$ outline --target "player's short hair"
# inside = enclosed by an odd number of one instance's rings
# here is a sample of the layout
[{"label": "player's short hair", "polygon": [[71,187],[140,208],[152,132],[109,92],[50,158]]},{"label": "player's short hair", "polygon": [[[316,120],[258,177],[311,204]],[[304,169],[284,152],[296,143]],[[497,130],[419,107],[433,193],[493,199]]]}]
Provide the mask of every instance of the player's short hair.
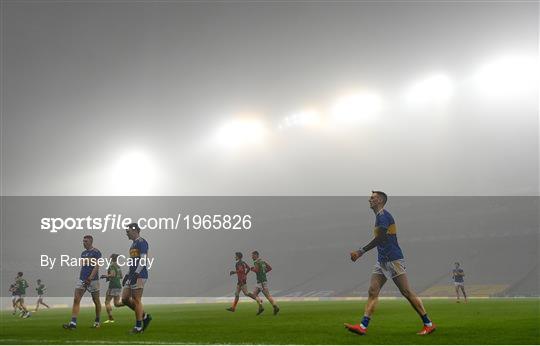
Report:
[{"label": "player's short hair", "polygon": [[120,254],[111,254],[111,256],[110,256],[113,262],[116,262],[119,255]]},{"label": "player's short hair", "polygon": [[135,230],[139,232],[140,232],[140,228],[138,224],[135,222],[133,223],[129,223],[131,224],[127,225],[127,229],[130,230]]},{"label": "player's short hair", "polygon": [[256,255],[259,256],[259,252],[256,250],[255,250],[251,253]]},{"label": "player's short hair", "polygon": [[93,236],[89,235],[86,235],[82,238],[85,239],[90,239],[93,243]]},{"label": "player's short hair", "polygon": [[18,272],[18,276],[23,276],[23,272]]},{"label": "player's short hair", "polygon": [[240,252],[235,252],[236,257],[239,257],[237,258],[242,259],[243,258],[243,254]]},{"label": "player's short hair", "polygon": [[378,195],[382,198],[383,202],[383,205],[385,205],[388,199],[388,197],[386,193],[381,191],[372,191],[372,193],[374,193]]}]

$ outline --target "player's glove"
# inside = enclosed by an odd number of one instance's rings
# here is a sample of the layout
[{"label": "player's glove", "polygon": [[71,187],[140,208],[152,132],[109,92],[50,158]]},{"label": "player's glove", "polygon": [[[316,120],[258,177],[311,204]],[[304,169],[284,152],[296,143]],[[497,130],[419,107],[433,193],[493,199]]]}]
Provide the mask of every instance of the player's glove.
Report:
[{"label": "player's glove", "polygon": [[354,251],[350,253],[350,257],[353,262],[354,262],[362,256],[365,252],[365,250],[361,249],[357,250],[359,251]]}]

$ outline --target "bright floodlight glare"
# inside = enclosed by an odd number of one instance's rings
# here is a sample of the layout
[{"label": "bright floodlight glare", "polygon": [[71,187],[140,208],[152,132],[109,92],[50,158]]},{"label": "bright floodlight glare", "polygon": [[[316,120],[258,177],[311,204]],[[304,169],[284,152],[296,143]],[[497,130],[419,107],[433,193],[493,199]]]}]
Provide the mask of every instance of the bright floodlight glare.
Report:
[{"label": "bright floodlight glare", "polygon": [[410,105],[417,106],[421,106],[438,105],[446,103],[452,95],[454,87],[451,79],[446,74],[434,74],[413,84],[407,91],[405,95],[406,102]]},{"label": "bright floodlight glare", "polygon": [[216,135],[216,139],[219,145],[226,148],[233,149],[245,146],[252,146],[261,144],[264,140],[266,133],[265,125],[261,120],[254,118],[240,118],[231,120],[222,125],[217,131]]},{"label": "bright floodlight glare", "polygon": [[528,90],[536,90],[538,83],[539,64],[538,59],[525,56],[507,56],[495,60],[482,66],[474,76],[475,83],[480,92],[487,96],[498,98],[514,97]]},{"label": "bright floodlight glare", "polygon": [[331,110],[332,118],[339,123],[369,123],[374,121],[376,116],[382,108],[382,99],[378,94],[371,92],[360,92],[358,93],[350,94],[340,97],[334,104]]},{"label": "bright floodlight glare", "polygon": [[120,158],[113,167],[111,174],[111,179],[112,191],[117,195],[144,195],[152,193],[152,189],[155,185],[157,177],[155,165],[149,156],[139,151],[133,151],[127,153],[120,157]]},{"label": "bright floodlight glare", "polygon": [[278,125],[279,130],[280,129],[292,128],[297,127],[307,127],[319,125],[321,121],[321,117],[319,112],[311,109],[307,109],[293,114],[284,118]]}]

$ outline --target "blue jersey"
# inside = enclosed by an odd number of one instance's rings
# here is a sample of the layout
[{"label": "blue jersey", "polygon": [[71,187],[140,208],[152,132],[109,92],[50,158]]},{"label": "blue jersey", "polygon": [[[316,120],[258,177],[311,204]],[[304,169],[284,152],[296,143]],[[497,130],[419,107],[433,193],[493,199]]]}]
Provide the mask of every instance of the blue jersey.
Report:
[{"label": "blue jersey", "polygon": [[[140,258],[142,254],[148,254],[148,250],[149,246],[147,242],[144,238],[139,237],[138,239],[134,240],[130,248],[130,258],[136,260],[130,265],[129,270],[130,273],[134,273],[138,267]],[[147,269],[145,264],[139,274],[139,277],[146,279],[148,278],[148,274]]]},{"label": "blue jersey", "polygon": [[463,279],[464,273],[463,269],[459,268],[460,269],[454,269],[453,272],[453,276],[454,282],[463,283],[464,281],[464,277]]},{"label": "blue jersey", "polygon": [[[91,248],[93,249],[86,250],[82,252],[81,257],[82,258],[86,258],[88,259],[93,258],[97,260],[98,259],[102,257],[102,256],[101,252],[97,249],[95,248]],[[85,263],[81,268],[79,280],[86,280],[91,273],[95,266],[90,264],[91,263]],[[99,268],[98,270],[92,280],[99,280]]]},{"label": "blue jersey", "polygon": [[376,236],[381,233],[386,233],[387,237],[385,241],[377,246],[378,254],[378,262],[386,262],[403,259],[403,255],[397,240],[397,228],[394,220],[391,214],[387,211],[383,209],[378,214],[377,212],[374,230],[375,237]]}]

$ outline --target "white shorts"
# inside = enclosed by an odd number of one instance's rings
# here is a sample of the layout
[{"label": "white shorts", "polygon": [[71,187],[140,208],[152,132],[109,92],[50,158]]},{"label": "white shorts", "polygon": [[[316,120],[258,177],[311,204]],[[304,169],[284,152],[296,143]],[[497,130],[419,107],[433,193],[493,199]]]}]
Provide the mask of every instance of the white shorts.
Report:
[{"label": "white shorts", "polygon": [[265,280],[265,282],[257,283],[255,289],[258,290],[262,291],[264,289],[268,289],[268,284]]},{"label": "white shorts", "polygon": [[43,297],[43,295],[38,295],[38,299],[42,299]]},{"label": "white shorts", "polygon": [[15,296],[15,300],[24,299],[25,295],[23,294],[19,294],[21,295],[17,295]]},{"label": "white shorts", "polygon": [[388,279],[392,279],[398,276],[406,273],[406,268],[405,261],[402,259],[386,262],[378,262],[374,265],[373,274],[377,274],[384,275]]},{"label": "white shorts", "polygon": [[83,280],[81,280],[79,279],[75,287],[77,289],[82,289],[92,294],[100,291],[100,287],[99,280],[92,280],[89,285],[85,285]]},{"label": "white shorts", "polygon": [[107,296],[111,296],[116,297],[121,295],[122,288],[109,288],[106,293]]},{"label": "white shorts", "polygon": [[464,282],[454,282],[454,283],[456,287],[461,287],[459,286],[464,287]]},{"label": "white shorts", "polygon": [[138,278],[136,282],[133,284],[131,284],[130,280],[127,280],[123,287],[125,288],[136,289],[140,289],[144,288],[145,284],[147,280],[146,278]]}]

